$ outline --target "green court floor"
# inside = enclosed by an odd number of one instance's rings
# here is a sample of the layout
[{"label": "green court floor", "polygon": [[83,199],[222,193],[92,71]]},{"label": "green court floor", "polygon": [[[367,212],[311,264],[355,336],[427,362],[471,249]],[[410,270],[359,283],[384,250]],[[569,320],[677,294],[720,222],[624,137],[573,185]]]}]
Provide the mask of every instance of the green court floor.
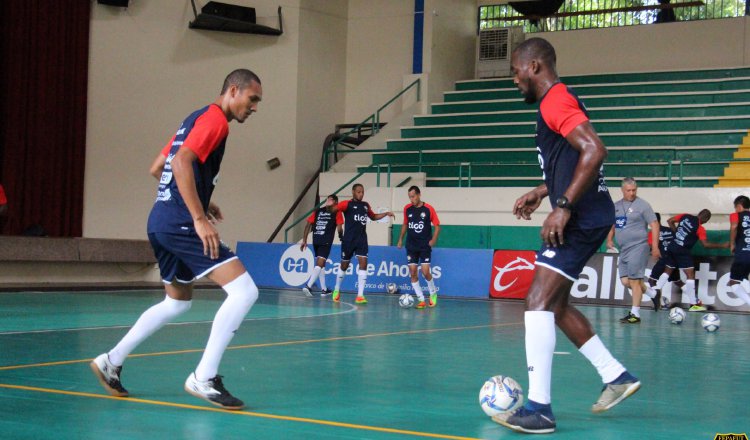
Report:
[{"label": "green court floor", "polygon": [[[355,306],[351,295],[344,295],[338,305],[327,299],[307,298],[298,292],[264,290],[226,352],[220,370],[227,388],[249,406],[240,413],[220,410],[183,392],[183,382],[198,362],[210,328],[210,322],[224,296],[220,290],[198,290],[191,311],[147,340],[126,362],[121,376],[132,397],[116,399],[105,394],[88,368],[90,359],[114,346],[144,309],[163,298],[163,291],[9,292],[0,294],[0,439],[406,439],[411,438],[500,439],[525,437],[493,423],[478,407],[478,391],[488,377],[499,374],[511,375],[526,387],[523,304],[517,302],[441,299],[436,309],[399,309],[396,296],[371,295],[367,306]],[[640,392],[609,412],[597,416],[589,412],[602,387],[597,373],[559,331],[553,373],[553,407],[559,430],[549,438],[572,439],[713,439],[717,433],[750,433],[750,315],[721,314],[722,328],[712,335],[702,331],[699,314],[691,313],[681,327],[670,324],[665,312],[644,311],[641,325],[624,325],[616,321],[627,312],[620,308],[581,307],[611,351],[644,383]]]}]

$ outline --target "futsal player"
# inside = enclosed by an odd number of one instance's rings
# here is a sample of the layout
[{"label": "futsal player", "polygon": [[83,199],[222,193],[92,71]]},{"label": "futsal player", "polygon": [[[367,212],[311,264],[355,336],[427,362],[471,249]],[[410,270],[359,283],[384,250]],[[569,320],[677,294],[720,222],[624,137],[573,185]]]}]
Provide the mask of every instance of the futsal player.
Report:
[{"label": "futsal player", "polygon": [[[665,261],[665,257],[669,243],[674,239],[674,231],[669,227],[661,224],[661,215],[657,211],[655,214],[659,225],[658,244],[654,244],[651,239],[652,235],[649,235],[649,244],[652,248],[656,246],[659,253],[659,257],[651,270],[648,280],[650,285],[654,286],[666,267]],[[680,277],[680,270],[672,271],[667,281],[673,283],[680,287],[684,285]],[[655,297],[659,301],[660,307],[665,305],[663,296],[663,292],[659,289]],[[644,293],[654,293],[647,291]]]},{"label": "futsal player", "polygon": [[410,274],[411,284],[418,298],[417,309],[422,309],[426,307],[425,297],[419,282],[418,265],[421,266],[422,274],[427,283],[430,295],[428,305],[434,308],[437,304],[437,292],[431,272],[431,251],[437,241],[440,230],[440,221],[434,208],[421,200],[421,192],[419,186],[411,186],[407,193],[411,203],[407,204],[404,208],[404,218],[397,244],[398,249],[402,247],[404,236],[406,236],[406,246],[407,262]]},{"label": "futsal player", "polygon": [[333,243],[334,233],[338,229],[338,237],[342,238],[342,231],[343,217],[341,212],[333,213],[332,209],[334,205],[338,203],[338,197],[334,194],[327,196],[326,202],[323,206],[313,211],[307,220],[307,223],[304,230],[300,250],[304,250],[307,245],[307,238],[314,225],[315,229],[313,233],[313,248],[316,258],[316,262],[306,286],[302,288],[303,293],[308,297],[312,297],[311,289],[317,279],[319,280],[321,291],[321,296],[326,296],[332,292],[326,286],[325,273],[324,269]]},{"label": "futsal player", "polygon": [[671,217],[667,222],[669,226],[674,232],[674,238],[667,247],[667,251],[664,257],[665,269],[655,283],[651,279],[648,295],[654,294],[656,290],[661,290],[675,270],[681,270],[686,276],[685,283],[681,290],[692,301],[688,310],[693,312],[706,311],[707,309],[697,297],[695,286],[695,272],[693,258],[690,251],[699,239],[705,248],[728,248],[730,243],[712,243],[707,241],[706,231],[703,225],[711,219],[711,211],[703,208],[697,215],[681,214]]},{"label": "futsal player", "polygon": [[351,260],[356,255],[359,264],[356,272],[358,277],[358,293],[354,303],[361,304],[368,304],[364,294],[364,290],[367,277],[367,256],[369,251],[366,231],[367,219],[378,220],[388,216],[395,218],[393,212],[389,211],[377,214],[372,211],[369,203],[363,201],[364,193],[364,186],[358,183],[352,186],[352,199],[340,202],[333,207],[334,211],[343,213],[344,221],[344,232],[341,244],[342,255],[340,267],[336,277],[336,281],[332,299],[337,303],[340,299],[340,287]]},{"label": "futsal player", "polygon": [[729,285],[735,295],[743,300],[750,306],[750,296],[741,283],[749,277],[750,273],[750,198],[743,195],[738,197],[734,200],[735,212],[730,215],[730,249],[734,256],[734,260],[730,270],[730,280]]},{"label": "futsal player", "polygon": [[257,75],[246,69],[237,69],[226,77],[219,96],[213,103],[194,112],[185,119],[170,142],[170,148],[161,173],[156,200],[149,216],[147,229],[149,239],[159,264],[160,274],[166,289],[166,298],[144,312],[124,337],[111,350],[96,357],[89,365],[107,392],[116,396],[129,396],[121,381],[122,366],[127,356],[142,342],[166,324],[190,309],[194,281],[205,276],[223,288],[227,296],[215,316],[205,350],[199,364],[186,380],[184,387],[187,392],[225,409],[238,410],[245,404],[226,389],[218,370],[223,353],[248,312],[258,298],[258,289],[242,263],[222,242],[209,217],[210,198],[213,192],[223,155],[230,122],[235,120],[242,124],[257,109],[262,97],[261,82]]},{"label": "futsal player", "polygon": [[614,223],[614,207],[605,182],[602,164],[607,155],[607,150],[591,124],[584,105],[570,89],[560,82],[556,69],[556,54],[551,44],[542,38],[529,38],[522,43],[512,52],[511,69],[514,81],[528,104],[540,101],[536,127],[536,142],[544,183],[517,199],[512,209],[517,218],[529,219],[545,198],[549,196],[553,209],[544,221],[541,230],[542,246],[537,255],[534,277],[525,302],[525,342],[529,383],[527,403],[519,409],[492,417],[495,422],[517,431],[527,433],[550,433],[556,430],[556,421],[551,408],[551,385],[552,361],[556,337],[556,324],[598,371],[604,384],[602,394],[592,408],[595,413],[607,411],[638,390],[642,384],[614,358],[594,331],[589,321],[569,301],[571,287],[580,274],[586,262],[600,247]]}]

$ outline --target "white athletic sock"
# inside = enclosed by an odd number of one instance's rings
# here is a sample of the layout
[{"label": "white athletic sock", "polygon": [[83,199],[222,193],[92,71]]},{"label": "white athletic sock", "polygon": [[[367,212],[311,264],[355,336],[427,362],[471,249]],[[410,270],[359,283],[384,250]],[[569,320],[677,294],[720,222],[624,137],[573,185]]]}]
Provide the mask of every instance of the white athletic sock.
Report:
[{"label": "white athletic sock", "polygon": [[343,270],[339,267],[338,271],[336,275],[336,279],[335,286],[334,290],[337,291],[339,290],[343,279],[345,275],[345,270]]},{"label": "white athletic sock", "polygon": [[247,314],[258,297],[258,290],[249,273],[245,272],[234,280],[223,286],[223,290],[227,293],[227,297],[219,309],[214,319],[207,345],[201,360],[195,370],[196,380],[205,381],[213,378],[217,375],[219,364],[225,350]]},{"label": "white athletic sock", "polygon": [[123,338],[108,354],[111,363],[116,366],[121,366],[128,355],[142,342],[170,321],[181,314],[189,310],[191,306],[191,301],[186,301],[176,300],[166,295],[165,300],[146,310]]},{"label": "white athletic sock", "polygon": [[692,304],[697,304],[698,300],[695,291],[695,279],[689,279],[685,281],[685,285],[682,287],[682,291],[689,299]]},{"label": "white athletic sock", "polygon": [[432,294],[436,293],[436,288],[434,282],[434,278],[430,278],[432,279],[427,280],[428,289],[431,295]]},{"label": "white athletic sock", "polygon": [[310,288],[312,287],[319,276],[321,271],[320,267],[316,265],[313,269],[312,273],[307,283],[307,287]]},{"label": "white athletic sock", "polygon": [[656,291],[650,288],[650,286],[645,289],[643,289],[643,295],[649,298],[649,299],[653,299],[656,295]]},{"label": "white athletic sock", "polygon": [[601,341],[597,334],[592,337],[584,345],[580,347],[579,352],[585,356],[597,370],[605,384],[613,381],[622,374],[626,370],[623,365],[618,362],[611,354]]},{"label": "white athletic sock", "polygon": [[640,315],[639,310],[640,312],[640,306],[633,306],[631,307],[631,311],[630,313],[635,316],[640,318]]},{"label": "white athletic sock", "polygon": [[555,322],[554,313],[546,311],[525,311],[525,342],[529,382],[528,399],[543,404],[551,404],[551,375],[553,354],[556,341]]},{"label": "white athletic sock", "polygon": [[[668,281],[669,279],[669,275],[665,273],[662,273],[656,283],[655,289],[661,290]],[[676,268],[673,270],[677,270]]]},{"label": "white athletic sock", "polygon": [[416,282],[412,282],[411,284],[419,300],[420,301],[424,301],[425,299],[422,289],[418,281]]},{"label": "white athletic sock", "polygon": [[750,305],[750,297],[741,284],[736,284],[731,286],[731,288],[734,294],[739,298],[743,300],[749,305]]},{"label": "white athletic sock", "polygon": [[367,277],[367,272],[368,271],[359,269],[357,270],[358,280],[358,297],[363,297],[364,295],[364,290]]},{"label": "white athletic sock", "polygon": [[324,268],[319,268],[321,269],[319,272],[319,281],[320,287],[323,291],[327,290],[325,275],[325,271]]}]

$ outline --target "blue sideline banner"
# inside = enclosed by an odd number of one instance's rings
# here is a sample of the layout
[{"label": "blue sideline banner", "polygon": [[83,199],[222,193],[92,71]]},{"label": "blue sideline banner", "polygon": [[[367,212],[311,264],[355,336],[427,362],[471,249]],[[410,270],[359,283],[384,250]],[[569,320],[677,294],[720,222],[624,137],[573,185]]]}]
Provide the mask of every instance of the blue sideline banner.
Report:
[{"label": "blue sideline banner", "polygon": [[[301,288],[309,279],[315,260],[311,247],[301,250],[299,244],[291,244],[239,242],[237,246],[237,254],[259,287],[274,288]],[[456,297],[488,298],[489,291],[493,250],[483,249],[434,248],[432,254],[432,270],[433,278],[440,294]],[[365,287],[365,292],[385,293],[386,283],[397,283],[400,293],[413,293],[404,249],[399,249],[394,246],[370,246],[368,258],[368,275]],[[340,245],[333,245],[325,269],[327,287],[331,289],[335,286],[335,275],[340,264]],[[358,281],[353,269],[357,262],[353,260],[342,283],[341,291],[356,292]],[[428,292],[426,283],[420,274],[420,284],[425,292]]]}]

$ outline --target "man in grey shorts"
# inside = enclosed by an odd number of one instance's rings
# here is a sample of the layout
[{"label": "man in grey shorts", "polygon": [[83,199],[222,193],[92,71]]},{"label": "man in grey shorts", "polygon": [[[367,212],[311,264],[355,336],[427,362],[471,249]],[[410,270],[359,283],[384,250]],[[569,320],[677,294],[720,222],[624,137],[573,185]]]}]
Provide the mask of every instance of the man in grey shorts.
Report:
[{"label": "man in grey shorts", "polygon": [[[640,323],[640,306],[642,297],[646,290],[643,281],[645,277],[645,270],[650,257],[659,258],[658,246],[651,249],[648,243],[648,227],[651,227],[652,242],[658,243],[660,225],[650,204],[641,198],[637,197],[637,183],[633,178],[627,177],[623,180],[621,188],[624,197],[615,203],[615,223],[607,238],[607,244],[608,250],[614,248],[613,235],[619,245],[620,249],[618,268],[621,282],[626,288],[630,288],[632,295],[632,306],[630,312],[619,322],[634,324]],[[650,299],[654,302],[654,311],[659,309],[660,293]]]}]

